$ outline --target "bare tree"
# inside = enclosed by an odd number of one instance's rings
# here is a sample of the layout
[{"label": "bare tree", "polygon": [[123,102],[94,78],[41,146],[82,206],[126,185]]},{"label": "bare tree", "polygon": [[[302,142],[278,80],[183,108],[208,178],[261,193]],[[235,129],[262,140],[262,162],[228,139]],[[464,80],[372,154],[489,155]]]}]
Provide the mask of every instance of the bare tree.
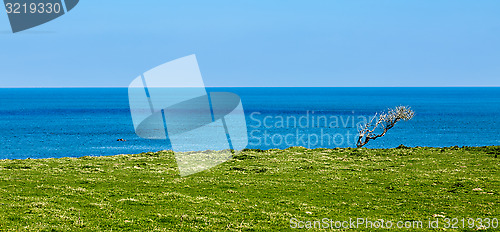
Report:
[{"label": "bare tree", "polygon": [[[387,112],[377,113],[368,123],[364,125],[360,125],[358,129],[358,137],[357,146],[358,148],[362,147],[367,144],[370,140],[374,140],[385,135],[389,129],[393,128],[398,121],[402,120],[406,121],[412,119],[414,115],[414,111],[410,107],[404,106],[399,106],[393,109],[388,109]],[[379,133],[374,132],[378,129]],[[374,123],[375,119],[377,121]]]}]

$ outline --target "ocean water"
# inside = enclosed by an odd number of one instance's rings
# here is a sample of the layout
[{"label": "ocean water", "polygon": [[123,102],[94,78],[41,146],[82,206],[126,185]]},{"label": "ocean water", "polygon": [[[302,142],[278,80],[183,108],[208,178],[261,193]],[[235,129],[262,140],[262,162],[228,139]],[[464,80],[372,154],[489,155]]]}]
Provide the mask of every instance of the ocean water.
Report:
[{"label": "ocean water", "polygon": [[[241,98],[246,117],[249,143],[248,148],[268,149],[273,148],[284,148],[292,146],[317,147],[354,147],[357,125],[375,114],[390,107],[401,105],[410,106],[416,113],[413,120],[398,123],[386,136],[370,142],[366,147],[373,148],[390,148],[403,144],[407,146],[475,146],[500,145],[500,88],[208,88],[208,92],[232,92],[238,94]],[[0,159],[12,159],[92,156],[128,154],[171,149],[169,140],[149,140],[140,138],[135,134],[130,112],[126,88],[61,88],[59,89],[0,89]],[[127,141],[116,141],[121,138]]]}]

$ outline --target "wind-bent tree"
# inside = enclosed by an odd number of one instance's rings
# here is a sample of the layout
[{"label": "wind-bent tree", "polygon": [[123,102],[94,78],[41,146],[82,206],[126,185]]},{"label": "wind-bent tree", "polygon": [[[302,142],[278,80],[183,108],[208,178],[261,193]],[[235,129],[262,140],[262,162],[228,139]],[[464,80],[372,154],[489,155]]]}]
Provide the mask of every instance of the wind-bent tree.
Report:
[{"label": "wind-bent tree", "polygon": [[[404,106],[399,106],[393,109],[388,109],[387,112],[378,113],[367,123],[363,125],[359,125],[358,132],[357,148],[362,147],[367,144],[370,140],[374,140],[383,136],[387,133],[387,131],[394,127],[396,123],[402,120],[407,121],[412,119],[414,115],[414,111],[410,107]],[[377,128],[379,133],[376,132]],[[374,123],[375,119],[377,121]]]}]

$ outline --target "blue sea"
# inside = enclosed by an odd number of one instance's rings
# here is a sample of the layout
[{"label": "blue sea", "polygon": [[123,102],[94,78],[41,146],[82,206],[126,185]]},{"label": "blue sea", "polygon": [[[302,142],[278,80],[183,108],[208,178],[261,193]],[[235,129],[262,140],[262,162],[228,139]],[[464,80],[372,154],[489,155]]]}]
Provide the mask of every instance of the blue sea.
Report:
[{"label": "blue sea", "polygon": [[[500,145],[500,88],[473,87],[463,88],[452,88],[207,88],[207,92],[232,92],[239,95],[244,109],[248,133],[248,148],[268,149],[301,146],[312,148],[321,147],[354,147],[358,124],[378,112],[400,105],[410,106],[415,112],[414,120],[399,122],[386,136],[370,142],[366,147],[371,148],[391,148],[402,144],[406,146],[432,146],[430,147]],[[169,140],[149,140],[138,137],[135,133],[129,106],[127,88],[42,88],[18,89],[0,89],[0,159],[11,159],[72,157],[129,154],[170,149]],[[116,141],[122,139],[127,141]]]}]

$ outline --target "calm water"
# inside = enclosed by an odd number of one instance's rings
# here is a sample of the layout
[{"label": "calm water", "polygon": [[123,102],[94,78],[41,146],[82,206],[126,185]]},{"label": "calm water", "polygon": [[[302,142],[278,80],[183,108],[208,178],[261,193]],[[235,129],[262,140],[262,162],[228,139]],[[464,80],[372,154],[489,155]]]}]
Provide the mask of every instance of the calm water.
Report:
[{"label": "calm water", "polygon": [[[362,119],[387,108],[399,105],[409,105],[417,114],[412,121],[400,123],[384,137],[371,142],[367,147],[378,148],[394,147],[403,144],[407,146],[471,146],[500,145],[500,88],[209,88],[208,91],[225,91],[237,93],[241,96],[247,122],[249,135],[249,148],[284,148],[295,145],[309,147],[345,147],[354,146],[355,127]],[[0,89],[0,159],[62,157],[75,157],[89,155],[107,155],[137,153],[170,149],[168,140],[144,140],[135,135],[128,105],[127,88],[114,88],[86,89]],[[125,139],[124,143],[116,139]]]}]

